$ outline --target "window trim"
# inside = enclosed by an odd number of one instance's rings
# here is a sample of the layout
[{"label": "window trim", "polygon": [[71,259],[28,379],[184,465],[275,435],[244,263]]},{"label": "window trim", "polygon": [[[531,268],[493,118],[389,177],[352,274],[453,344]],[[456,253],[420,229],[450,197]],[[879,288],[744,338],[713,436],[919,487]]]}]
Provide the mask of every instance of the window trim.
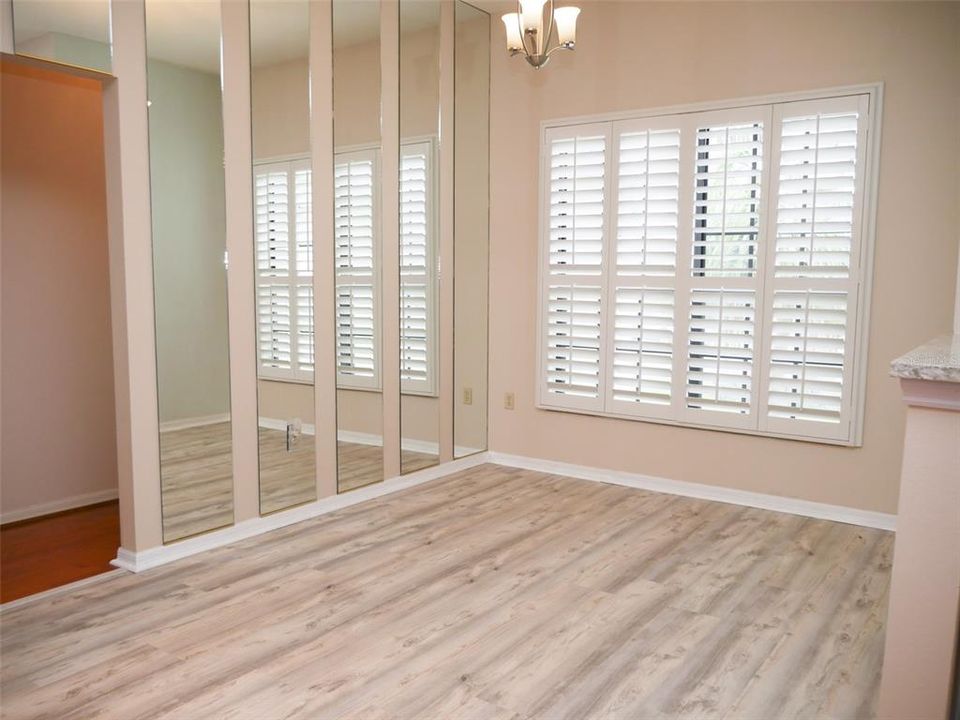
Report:
[{"label": "window trim", "polygon": [[[879,160],[883,106],[883,82],[680,105],[545,120],[540,123],[539,145],[537,286],[536,359],[534,370],[535,407],[540,410],[605,417],[681,427],[852,447],[862,447],[867,373],[869,365],[869,332],[874,262]],[[645,414],[641,417],[633,414],[592,408],[588,402],[575,407],[558,407],[545,399],[544,370],[544,295],[549,278],[544,269],[545,248],[549,241],[548,188],[550,178],[548,131],[567,130],[574,132],[590,131],[587,126],[713,112],[733,112],[754,106],[827,100],[867,95],[868,112],[862,141],[864,165],[858,221],[861,234],[858,288],[851,296],[853,326],[849,336],[848,356],[855,359],[850,376],[850,423],[846,437],[832,438],[800,432],[783,432],[781,424],[761,417],[756,428],[724,426],[699,422],[683,412],[683,419]],[[761,291],[770,281],[766,254],[771,248],[771,231],[769,206],[776,194],[771,180],[771,190],[763,201],[764,216],[762,225],[765,241],[757,286]],[[756,308],[763,336],[756,339],[757,347],[763,346],[764,363],[755,371],[754,384],[758,385],[761,374],[765,379],[768,338],[767,300]],[[677,279],[688,251],[683,251],[688,224],[682,216],[678,230]],[[778,176],[779,168],[773,161],[780,156],[778,147],[775,153],[765,152],[764,171]],[[754,394],[752,417],[766,411],[766,394]],[[605,374],[610,361],[609,332],[605,332],[606,341],[602,349],[601,372]],[[675,320],[685,318],[686,308],[675,294]],[[772,123],[764,132],[764,148],[772,147]],[[609,293],[609,271],[601,278],[604,301]],[[681,162],[681,194],[684,187],[684,176],[690,172]],[[612,174],[609,164],[604,175],[609,179]],[[616,208],[616,199],[611,195],[610,201]],[[686,288],[688,282],[674,284]],[[608,391],[601,387],[601,396]]]}]

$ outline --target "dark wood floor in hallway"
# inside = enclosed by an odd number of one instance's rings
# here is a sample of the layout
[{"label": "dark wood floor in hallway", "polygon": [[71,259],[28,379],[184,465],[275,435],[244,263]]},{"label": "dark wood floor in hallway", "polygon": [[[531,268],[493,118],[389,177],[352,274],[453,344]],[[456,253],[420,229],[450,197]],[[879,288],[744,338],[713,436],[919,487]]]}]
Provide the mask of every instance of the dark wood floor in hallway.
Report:
[{"label": "dark wood floor in hallway", "polygon": [[270,719],[395,718],[571,718],[870,718],[879,678],[893,534],[848,525],[486,465],[134,576],[114,577],[71,593],[4,612],[2,619],[2,693],[4,718],[197,718]]},{"label": "dark wood floor in hallway", "polygon": [[0,602],[4,603],[115,569],[108,563],[115,558],[120,544],[119,513],[117,501],[110,501],[33,519],[8,524],[0,527]]}]

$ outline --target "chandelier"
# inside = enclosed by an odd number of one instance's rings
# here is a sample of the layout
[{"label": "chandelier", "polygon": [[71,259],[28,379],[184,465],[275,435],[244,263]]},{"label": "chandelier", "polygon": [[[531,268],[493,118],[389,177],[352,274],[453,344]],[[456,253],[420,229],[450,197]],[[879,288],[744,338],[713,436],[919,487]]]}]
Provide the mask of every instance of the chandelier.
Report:
[{"label": "chandelier", "polygon": [[[507,48],[511,56],[522,53],[529,64],[538,69],[546,64],[553,53],[561,49],[573,50],[575,45],[576,23],[580,8],[570,6],[554,9],[554,0],[518,0],[518,12],[503,15],[502,20],[506,28]],[[556,43],[551,46],[554,29],[556,27]],[[545,4],[548,10],[544,14]]]}]

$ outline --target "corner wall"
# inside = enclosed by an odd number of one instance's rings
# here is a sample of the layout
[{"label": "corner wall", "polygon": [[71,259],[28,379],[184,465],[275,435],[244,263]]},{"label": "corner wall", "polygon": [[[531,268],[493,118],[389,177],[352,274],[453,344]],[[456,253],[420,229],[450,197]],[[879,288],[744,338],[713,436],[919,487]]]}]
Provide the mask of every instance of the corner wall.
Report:
[{"label": "corner wall", "polygon": [[8,518],[53,511],[70,505],[107,499],[118,489],[103,133],[102,94],[99,82],[6,62],[2,62],[2,151],[0,169],[2,188],[2,411],[2,515]]},{"label": "corner wall", "polygon": [[[644,3],[586,2],[579,19],[577,51],[558,54],[539,72],[505,52],[502,23],[493,22],[491,162],[491,353],[490,450],[884,512],[896,512],[905,416],[896,382],[886,376],[890,359],[951,327],[957,269],[960,178],[960,83],[960,5],[952,3]],[[536,410],[537,256],[539,122],[549,119],[875,82],[885,82],[879,189],[863,447],[850,448]],[[516,410],[503,409],[505,392],[516,393]],[[491,12],[515,12],[515,3],[503,3]]]}]

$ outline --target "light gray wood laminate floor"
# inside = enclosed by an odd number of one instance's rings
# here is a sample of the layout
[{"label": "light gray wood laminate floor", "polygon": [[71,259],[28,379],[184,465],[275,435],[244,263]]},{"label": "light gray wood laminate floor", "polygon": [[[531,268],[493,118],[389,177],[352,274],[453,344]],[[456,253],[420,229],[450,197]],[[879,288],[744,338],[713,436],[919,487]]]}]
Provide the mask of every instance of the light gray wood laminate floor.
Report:
[{"label": "light gray wood laminate floor", "polygon": [[584,719],[701,718],[869,718],[873,712],[880,670],[893,535],[885,531],[486,465],[143,573],[116,578],[2,613],[2,715],[9,720],[95,718],[257,719],[292,718]]}]

